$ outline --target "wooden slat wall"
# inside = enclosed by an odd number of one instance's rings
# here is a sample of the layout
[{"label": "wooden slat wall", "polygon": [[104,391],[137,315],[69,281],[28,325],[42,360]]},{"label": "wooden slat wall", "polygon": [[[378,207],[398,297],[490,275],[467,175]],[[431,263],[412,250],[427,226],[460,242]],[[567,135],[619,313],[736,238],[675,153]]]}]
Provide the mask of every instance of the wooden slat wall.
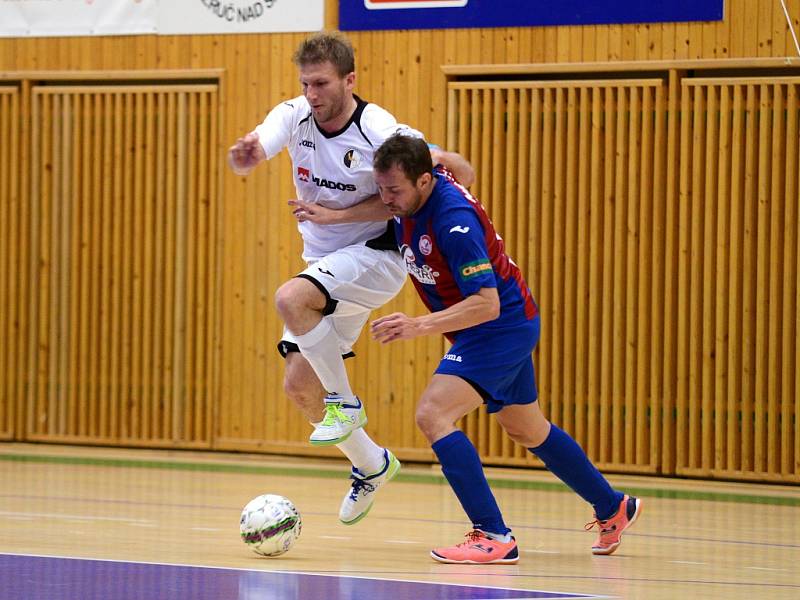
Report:
[{"label": "wooden slat wall", "polygon": [[25,438],[29,440],[210,447],[211,437],[213,316],[215,292],[215,251],[218,162],[218,90],[216,85],[71,86],[34,86],[32,93],[31,208],[32,244],[35,252],[34,295],[35,326],[30,328],[33,380],[28,395]]},{"label": "wooden slat wall", "polygon": [[[472,191],[483,201],[527,277],[542,310],[543,332],[536,359],[541,403],[551,419],[572,433],[600,467],[610,470],[776,481],[800,481],[800,426],[798,404],[798,226],[800,178],[800,77],[694,77],[670,70],[662,80],[594,80],[544,81],[540,80],[458,81],[449,83],[449,144],[471,159],[479,174]],[[534,462],[521,448],[508,446],[496,424],[481,413],[465,418],[464,429],[475,439],[484,460],[495,465]]]},{"label": "wooden slat wall", "polygon": [[[664,221],[664,180],[666,161],[666,82],[661,79],[460,82],[450,84],[451,126],[458,133],[453,146],[477,166],[479,183],[472,190],[483,203],[507,243],[508,251],[521,267],[542,310],[542,336],[536,359],[541,403],[552,420],[572,432],[600,465],[644,473],[658,471],[661,424],[660,398],[653,398],[651,364],[652,345],[660,343],[663,315],[651,300],[663,293],[664,235],[654,235],[654,223]],[[495,421],[480,412],[466,418],[465,428],[477,443],[485,461],[500,464],[533,462],[531,454],[508,443]]]},{"label": "wooden slat wall", "polygon": [[21,180],[20,173],[21,136],[20,131],[20,90],[18,86],[0,86],[0,439],[11,439],[15,436],[17,408],[24,392],[24,343],[21,325],[26,304],[25,285],[24,279],[17,277],[24,262],[24,254],[26,229],[23,223],[23,205],[20,201]]},{"label": "wooden slat wall", "polygon": [[683,376],[677,390],[677,474],[777,480],[800,480],[800,418],[798,386],[798,324],[800,317],[798,298],[798,244],[800,77],[742,79],[697,78],[683,81],[680,220],[681,273],[678,328],[679,373]]},{"label": "wooden slat wall", "polygon": [[[276,287],[300,268],[300,242],[284,202],[294,195],[287,158],[276,159],[246,179],[235,177],[221,165],[224,147],[262,120],[267,110],[282,100],[300,93],[291,56],[303,34],[262,35],[142,36],[0,39],[0,80],[18,80],[20,71],[49,71],[102,74],[130,70],[225,69],[225,77],[217,98],[221,109],[219,152],[207,158],[221,180],[220,221],[218,262],[214,269],[220,279],[218,361],[211,368],[218,375],[213,400],[213,443],[216,448],[321,454],[305,442],[309,429],[281,393],[282,366],[273,347],[281,328],[271,301]],[[357,92],[425,132],[432,141],[444,143],[448,129],[447,88],[441,65],[584,62],[777,57],[793,55],[793,42],[776,0],[727,0],[724,21],[713,23],[675,23],[642,25],[359,32],[350,34],[357,51]],[[356,388],[369,404],[369,430],[382,443],[393,446],[402,458],[433,458],[413,424],[413,406],[444,347],[434,338],[382,347],[362,337],[357,346],[358,359],[350,366]],[[677,377],[677,335],[656,311],[652,318],[651,337],[663,329],[663,353],[650,352],[650,381],[641,375],[646,363],[637,360],[636,375],[604,372],[578,348],[564,349],[560,361],[574,355],[577,369],[587,380],[560,381],[556,389],[574,396],[575,410],[587,412],[587,421],[573,420],[578,437],[592,448],[600,448],[587,425],[592,404],[582,405],[584,390],[595,389],[610,376],[616,385],[652,386],[652,395],[663,400],[664,413],[673,411]],[[665,297],[663,314],[677,302],[676,281],[679,250],[677,236],[677,120],[667,123],[666,207],[653,206],[653,268],[665,271],[653,274],[651,298]],[[503,163],[505,180],[492,184],[514,196],[541,194],[541,181],[501,157],[516,145],[535,158],[542,150],[530,142],[531,115],[511,109],[517,124],[499,156],[488,160]],[[605,199],[591,183],[603,174],[584,159],[563,167],[579,174],[577,181],[563,180],[558,193],[579,202],[560,218],[586,232],[586,204]],[[650,450],[633,469],[660,461],[666,472],[675,472],[674,421],[665,418],[661,449],[652,447],[661,420],[652,417],[649,446],[644,439],[624,442],[615,452]],[[583,158],[591,147],[583,137],[590,130],[593,144],[599,143],[599,128],[586,129],[585,113],[562,108],[574,119],[565,126],[576,131],[560,143],[577,145]],[[520,242],[535,232],[524,218],[513,222],[513,211],[504,209],[503,220],[497,222],[507,239],[514,240],[519,261],[529,261],[527,250],[520,255]],[[602,274],[577,261],[575,278],[558,291],[563,299],[594,288]],[[17,365],[18,377],[39,378],[50,373],[28,372],[43,349],[27,346],[31,336],[21,333],[26,366]],[[144,180],[134,180],[134,196],[156,193],[155,165],[143,160]],[[418,315],[423,309],[409,289],[382,311],[401,310]],[[490,455],[500,462],[523,459],[494,433]],[[597,345],[597,322],[590,320],[589,330],[569,331],[576,344]],[[326,27],[337,27],[338,0],[326,0]],[[576,324],[599,308],[574,302]],[[584,252],[585,237],[567,238],[565,228],[560,252],[576,245]],[[21,261],[28,265],[29,230],[21,228]],[[800,0],[786,0],[796,27],[800,27]],[[23,157],[26,153],[27,102],[21,102]],[[589,213],[588,231],[597,235],[607,224]],[[131,370],[153,369],[142,354]],[[142,332],[138,344],[153,344],[154,331]],[[678,73],[670,73],[669,88],[681,88]],[[51,439],[45,425],[37,425],[39,439]],[[152,283],[139,282],[141,293],[154,293]],[[654,249],[663,245],[665,254],[662,266]],[[17,437],[25,433],[17,410]],[[680,94],[671,92],[667,103],[679,102]],[[154,309],[136,304],[137,315]],[[35,268],[18,275],[23,284]],[[19,327],[26,333],[31,324],[23,319]],[[21,186],[26,189],[27,172],[21,172]],[[613,266],[628,269],[628,253],[625,261]],[[613,424],[613,406],[605,412]],[[574,101],[586,102],[575,90]],[[20,303],[24,318],[28,300]],[[560,102],[570,104],[569,92]]]}]

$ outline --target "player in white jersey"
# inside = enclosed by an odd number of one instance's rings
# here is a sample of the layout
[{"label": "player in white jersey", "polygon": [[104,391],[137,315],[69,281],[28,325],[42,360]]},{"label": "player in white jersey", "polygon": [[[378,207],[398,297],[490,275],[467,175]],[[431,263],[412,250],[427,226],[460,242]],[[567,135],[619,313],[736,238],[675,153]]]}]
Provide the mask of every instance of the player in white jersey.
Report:
[{"label": "player in white jersey", "polygon": [[[229,150],[228,163],[238,175],[247,175],[255,166],[287,148],[291,157],[297,198],[289,201],[295,210],[304,244],[303,257],[309,267],[282,285],[276,293],[276,307],[286,326],[278,348],[287,361],[283,389],[314,426],[309,442],[316,445],[335,445],[353,462],[351,487],[341,505],[339,519],[351,525],[367,515],[378,487],[396,475],[401,465],[390,451],[379,446],[362,430],[366,420],[365,408],[350,387],[344,363],[371,311],[392,299],[402,289],[406,272],[387,221],[390,216],[378,197],[372,170],[373,152],[390,136],[401,129],[418,136],[422,134],[398,123],[387,111],[354,95],[354,52],[348,40],[338,32],[319,33],[302,42],[293,59],[299,68],[303,95],[275,106],[256,130],[239,139]],[[460,156],[433,149],[434,161],[443,163],[468,181],[474,176],[471,167]],[[349,207],[356,207],[346,223],[319,221],[317,212]]]}]

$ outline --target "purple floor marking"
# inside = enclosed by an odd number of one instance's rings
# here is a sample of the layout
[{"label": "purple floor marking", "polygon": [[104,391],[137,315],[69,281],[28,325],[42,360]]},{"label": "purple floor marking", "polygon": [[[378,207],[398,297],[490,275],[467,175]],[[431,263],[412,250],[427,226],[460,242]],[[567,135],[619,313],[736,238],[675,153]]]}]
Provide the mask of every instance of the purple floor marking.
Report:
[{"label": "purple floor marking", "polygon": [[81,559],[0,554],[0,600],[180,600],[184,598],[194,600],[311,600],[321,598],[328,600],[382,599],[403,600],[509,600],[536,598],[563,599],[596,597],[578,594],[429,583],[296,573],[276,572]]}]

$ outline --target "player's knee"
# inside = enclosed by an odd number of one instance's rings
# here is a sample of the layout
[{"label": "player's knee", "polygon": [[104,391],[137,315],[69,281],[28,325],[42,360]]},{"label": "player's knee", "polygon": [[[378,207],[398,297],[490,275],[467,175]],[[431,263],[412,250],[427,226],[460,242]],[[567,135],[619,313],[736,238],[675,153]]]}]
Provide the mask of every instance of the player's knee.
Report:
[{"label": "player's knee", "polygon": [[503,428],[510,439],[516,443],[528,448],[539,446],[546,438],[549,431],[549,423],[546,419],[541,422],[513,421],[506,421],[502,423]]},{"label": "player's knee", "polygon": [[507,435],[512,441],[525,447],[530,447],[534,446],[532,432],[506,426],[505,429]]},{"label": "player's knee", "polygon": [[435,408],[433,404],[420,401],[415,414],[415,420],[418,427],[430,442],[436,441],[439,431],[442,427],[441,416]]},{"label": "player's knee", "polygon": [[284,321],[292,315],[292,311],[296,308],[297,304],[295,297],[294,287],[290,281],[280,286],[276,292],[274,298],[276,309]]},{"label": "player's knee", "polygon": [[314,326],[319,319],[319,315],[327,305],[327,301],[324,295],[312,284],[301,278],[293,278],[279,287],[275,294],[274,299],[277,311],[288,328],[293,332],[306,331]]}]

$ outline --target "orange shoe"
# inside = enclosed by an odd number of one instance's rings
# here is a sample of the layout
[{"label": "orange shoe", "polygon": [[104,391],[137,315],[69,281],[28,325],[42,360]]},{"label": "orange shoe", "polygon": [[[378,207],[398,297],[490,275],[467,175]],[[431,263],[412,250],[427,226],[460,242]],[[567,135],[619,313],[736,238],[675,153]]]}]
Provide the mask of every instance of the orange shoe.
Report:
[{"label": "orange shoe", "polygon": [[607,520],[595,520],[586,524],[585,529],[590,530],[597,524],[600,531],[597,539],[592,548],[592,553],[596,555],[609,555],[616,551],[621,542],[622,533],[635,522],[641,512],[641,500],[625,494],[616,513]]},{"label": "orange shoe", "polygon": [[453,564],[514,564],[518,562],[519,555],[515,539],[511,537],[511,542],[505,543],[490,538],[483,532],[479,530],[473,530],[465,535],[466,541],[451,547],[433,549],[430,557],[439,562]]}]

